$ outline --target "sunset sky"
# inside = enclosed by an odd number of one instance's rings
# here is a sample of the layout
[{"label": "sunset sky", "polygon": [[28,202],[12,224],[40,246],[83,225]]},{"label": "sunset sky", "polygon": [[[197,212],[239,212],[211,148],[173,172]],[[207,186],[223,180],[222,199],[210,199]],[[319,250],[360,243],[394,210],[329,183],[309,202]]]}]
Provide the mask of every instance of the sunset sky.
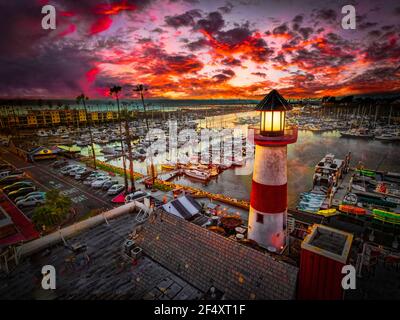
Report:
[{"label": "sunset sky", "polygon": [[[126,1],[19,0],[11,1],[0,0],[0,21],[2,33],[0,40],[0,97],[73,98],[82,91],[92,98],[106,97],[110,86],[116,84],[123,87],[122,97],[138,97],[131,91],[134,84],[142,83],[148,86],[147,96],[177,99],[259,98],[274,87],[289,98],[400,91],[400,3],[396,1],[321,1],[201,0],[180,0],[158,1],[154,0]],[[54,5],[57,11],[57,30],[43,30],[41,26],[41,7],[47,3]],[[343,30],[341,26],[341,7],[346,4],[354,4],[357,11],[357,30]]]}]

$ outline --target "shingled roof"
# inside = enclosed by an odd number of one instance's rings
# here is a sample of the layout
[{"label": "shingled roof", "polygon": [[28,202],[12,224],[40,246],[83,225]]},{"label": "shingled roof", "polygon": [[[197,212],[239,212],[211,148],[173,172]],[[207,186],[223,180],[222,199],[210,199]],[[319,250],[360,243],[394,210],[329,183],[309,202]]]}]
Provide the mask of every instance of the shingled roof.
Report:
[{"label": "shingled roof", "polygon": [[260,111],[288,111],[292,109],[292,106],[281,96],[277,90],[274,89],[268,93],[264,98],[264,99],[259,102],[256,107],[255,110]]}]

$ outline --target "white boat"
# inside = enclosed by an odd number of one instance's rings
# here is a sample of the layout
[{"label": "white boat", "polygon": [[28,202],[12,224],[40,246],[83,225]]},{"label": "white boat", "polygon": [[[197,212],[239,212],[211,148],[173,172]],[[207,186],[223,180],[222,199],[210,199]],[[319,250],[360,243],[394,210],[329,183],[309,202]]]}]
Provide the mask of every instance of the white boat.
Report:
[{"label": "white boat", "polygon": [[206,181],[210,179],[210,174],[206,172],[194,169],[190,169],[188,170],[184,170],[185,175],[189,176],[189,177],[204,181]]},{"label": "white boat", "polygon": [[101,152],[104,154],[112,154],[112,155],[120,153],[116,150],[116,149],[112,147],[107,147],[107,146],[103,148],[102,147]]},{"label": "white boat", "polygon": [[397,133],[384,133],[380,135],[376,136],[375,135],[375,139],[383,141],[400,141],[400,135],[397,131]]},{"label": "white boat", "polygon": [[368,129],[364,128],[361,128],[357,129],[352,129],[347,131],[341,132],[340,131],[341,136],[345,137],[358,138],[363,138],[367,139],[372,138],[375,136],[371,133],[370,133]]},{"label": "white boat", "polygon": [[37,135],[37,136],[42,137],[48,137],[49,135],[49,133],[47,131],[43,130],[38,130]]},{"label": "white boat", "polygon": [[82,147],[89,145],[90,143],[89,141],[79,140],[77,140],[76,143],[77,146]]}]

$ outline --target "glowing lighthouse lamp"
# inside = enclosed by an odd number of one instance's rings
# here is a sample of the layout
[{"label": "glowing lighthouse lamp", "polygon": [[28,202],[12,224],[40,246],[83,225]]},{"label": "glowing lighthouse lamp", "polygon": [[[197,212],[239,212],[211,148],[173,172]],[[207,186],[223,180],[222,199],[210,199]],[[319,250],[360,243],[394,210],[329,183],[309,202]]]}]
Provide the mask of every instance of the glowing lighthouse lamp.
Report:
[{"label": "glowing lighthouse lamp", "polygon": [[286,243],[285,239],[287,208],[287,145],[297,141],[297,128],[285,128],[286,122],[286,112],[292,109],[291,105],[274,89],[257,105],[256,110],[260,112],[260,128],[255,130],[254,139],[256,145],[252,187],[250,201],[250,208],[248,226],[248,238],[257,242],[260,246],[264,247],[273,252],[281,252],[284,248]]}]

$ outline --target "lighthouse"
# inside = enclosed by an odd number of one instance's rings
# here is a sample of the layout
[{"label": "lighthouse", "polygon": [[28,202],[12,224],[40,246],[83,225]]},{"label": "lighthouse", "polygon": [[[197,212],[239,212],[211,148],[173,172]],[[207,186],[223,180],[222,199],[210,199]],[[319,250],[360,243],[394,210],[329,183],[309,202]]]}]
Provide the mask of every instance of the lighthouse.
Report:
[{"label": "lighthouse", "polygon": [[285,246],[285,242],[287,207],[287,145],[297,141],[297,127],[290,128],[286,126],[286,112],[292,109],[291,105],[281,96],[277,90],[272,90],[263,100],[258,103],[255,110],[260,112],[260,125],[254,132],[255,154],[248,225],[248,238],[254,240],[261,246],[273,252],[281,252]]}]

